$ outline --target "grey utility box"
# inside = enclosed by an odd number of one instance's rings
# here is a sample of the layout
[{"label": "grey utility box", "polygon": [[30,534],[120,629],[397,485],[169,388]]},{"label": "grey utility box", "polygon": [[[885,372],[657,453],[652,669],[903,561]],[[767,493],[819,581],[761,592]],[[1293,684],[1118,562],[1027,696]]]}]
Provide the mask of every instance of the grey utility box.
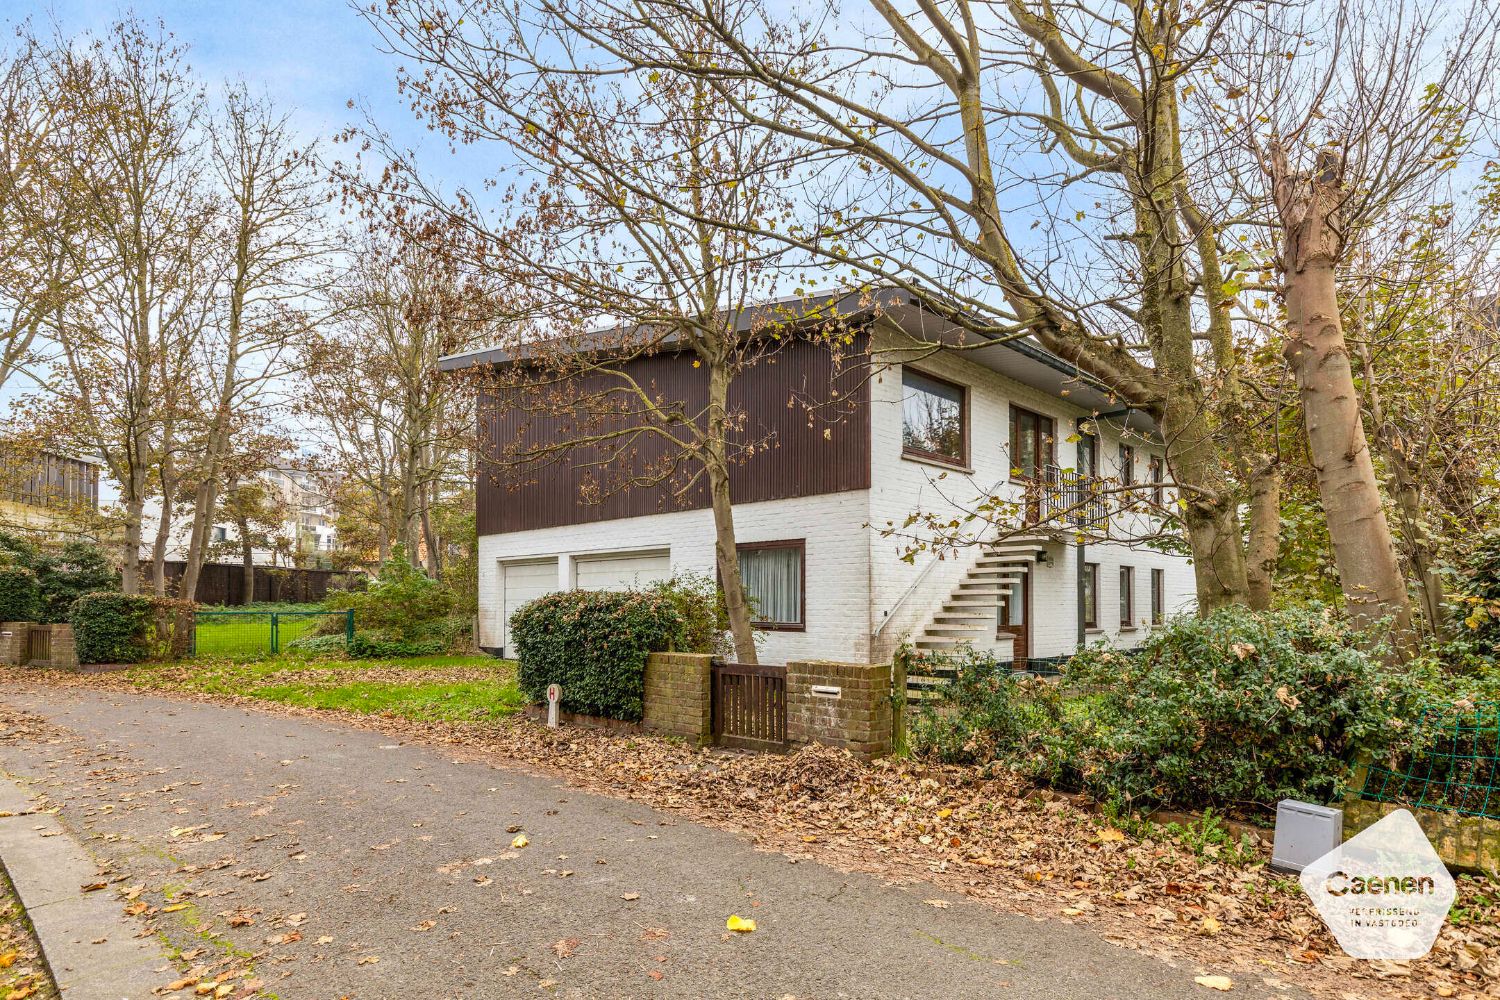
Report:
[{"label": "grey utility box", "polygon": [[1341,845],[1343,841],[1342,833],[1343,813],[1338,809],[1292,800],[1283,800],[1278,803],[1271,867],[1281,871],[1299,873],[1311,863]]}]

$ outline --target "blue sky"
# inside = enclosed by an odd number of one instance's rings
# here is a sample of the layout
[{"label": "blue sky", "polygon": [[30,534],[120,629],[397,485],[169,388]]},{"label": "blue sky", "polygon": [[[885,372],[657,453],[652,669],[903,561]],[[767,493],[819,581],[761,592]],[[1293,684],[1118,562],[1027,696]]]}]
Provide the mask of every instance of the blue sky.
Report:
[{"label": "blue sky", "polygon": [[219,0],[140,0],[132,5],[88,0],[62,0],[53,3],[14,0],[4,5],[7,22],[30,18],[39,29],[55,18],[65,34],[102,30],[129,10],[144,19],[161,19],[190,49],[190,63],[206,81],[242,78],[254,89],[264,89],[283,110],[294,113],[299,128],[310,137],[328,133],[356,119],[346,104],[351,99],[366,101],[382,125],[406,141],[418,141],[424,132],[395,95],[395,59],[377,50],[377,37],[343,0],[261,0],[234,2]]}]

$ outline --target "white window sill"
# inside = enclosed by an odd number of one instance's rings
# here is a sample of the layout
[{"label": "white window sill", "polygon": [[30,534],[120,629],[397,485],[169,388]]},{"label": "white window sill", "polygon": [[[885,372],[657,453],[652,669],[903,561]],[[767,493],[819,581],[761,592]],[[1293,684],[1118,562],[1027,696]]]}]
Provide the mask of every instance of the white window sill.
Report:
[{"label": "white window sill", "polygon": [[954,464],[935,459],[927,458],[909,453],[903,452],[901,456],[902,460],[939,469],[944,471],[962,475],[973,475],[975,470],[971,467]]}]

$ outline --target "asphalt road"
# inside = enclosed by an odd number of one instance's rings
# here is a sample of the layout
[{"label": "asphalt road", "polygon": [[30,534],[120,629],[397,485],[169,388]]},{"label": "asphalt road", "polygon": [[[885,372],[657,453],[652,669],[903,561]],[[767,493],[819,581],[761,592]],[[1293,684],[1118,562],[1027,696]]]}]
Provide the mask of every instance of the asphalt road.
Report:
[{"label": "asphalt road", "polygon": [[[178,948],[203,947],[211,934],[256,957],[255,971],[282,1000],[301,998],[573,997],[836,998],[1015,998],[1143,1000],[1216,996],[1192,981],[1202,969],[1169,965],[1111,945],[1085,928],[1003,914],[929,887],[901,887],[756,850],[740,837],[503,766],[452,762],[437,748],[396,744],[378,733],[227,707],[134,695],[12,686],[0,689],[0,699],[72,731],[64,740],[0,743],[0,766],[21,782],[38,783],[62,808],[61,819],[96,853],[147,886],[146,898],[159,908],[165,890],[195,907],[164,923]],[[754,933],[727,934],[724,921],[733,913],[758,922]],[[1257,983],[1236,983],[1236,996],[1266,995]],[[514,830],[524,831],[530,845],[513,851]],[[235,913],[255,923],[230,928]],[[923,902],[946,896],[947,908]]]}]

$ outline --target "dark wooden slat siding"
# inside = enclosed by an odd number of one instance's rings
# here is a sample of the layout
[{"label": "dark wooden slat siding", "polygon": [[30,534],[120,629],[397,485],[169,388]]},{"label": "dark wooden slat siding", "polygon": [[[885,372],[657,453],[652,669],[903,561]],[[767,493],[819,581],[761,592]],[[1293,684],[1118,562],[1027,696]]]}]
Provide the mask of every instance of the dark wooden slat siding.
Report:
[{"label": "dark wooden slat siding", "polygon": [[[731,469],[731,494],[735,503],[794,498],[870,487],[870,442],[867,375],[863,357],[845,355],[840,366],[825,346],[799,339],[777,349],[743,372],[731,385],[730,408],[746,413],[746,426],[737,438],[750,442],[771,435],[770,447]],[[580,451],[544,465],[522,468],[481,460],[476,491],[477,527],[480,535],[601,521],[709,506],[706,483],[701,481],[686,495],[677,499],[665,485],[613,490],[596,502],[585,500],[586,481],[610,482],[609,469],[587,469]],[[490,457],[520,441],[549,442],[564,440],[569,432],[552,414],[529,412],[518,405],[500,406],[489,391],[481,399],[479,422],[482,447]],[[694,368],[689,354],[642,357],[626,366],[633,378],[663,400],[682,400],[686,413],[700,413],[706,401],[706,372]],[[652,434],[635,439],[630,457],[613,459],[615,469],[654,467],[669,457],[666,442]],[[788,402],[810,400],[814,411]]]}]

